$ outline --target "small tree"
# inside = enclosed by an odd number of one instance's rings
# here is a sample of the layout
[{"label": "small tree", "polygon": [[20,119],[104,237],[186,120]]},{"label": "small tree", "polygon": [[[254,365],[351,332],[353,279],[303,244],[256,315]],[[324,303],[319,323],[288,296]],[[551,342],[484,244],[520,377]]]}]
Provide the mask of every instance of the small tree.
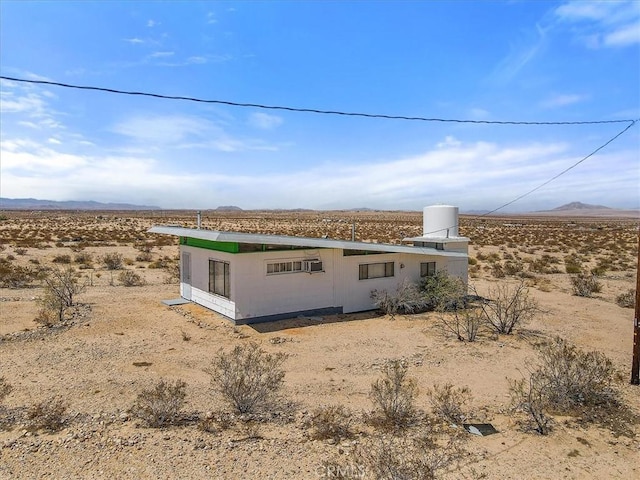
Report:
[{"label": "small tree", "polygon": [[52,269],[44,278],[44,294],[40,301],[42,310],[36,320],[48,325],[52,322],[60,322],[64,321],[64,315],[67,309],[73,306],[76,296],[84,292],[86,285],[79,282],[78,277],[75,271],[71,266],[63,269]]},{"label": "small tree", "polygon": [[516,286],[512,288],[507,285],[501,285],[489,289],[489,299],[481,302],[481,308],[485,317],[488,326],[499,334],[511,334],[515,328],[519,327],[531,320],[541,311],[536,301],[529,294],[529,290],[525,285],[524,280],[521,280]]},{"label": "small tree", "polygon": [[214,359],[213,364],[209,370],[212,386],[238,413],[252,413],[268,406],[282,387],[285,373],[281,367],[288,355],[282,353],[270,354],[261,349],[257,344],[253,342],[246,346],[237,346],[229,353],[219,352]]},{"label": "small tree", "polygon": [[403,429],[410,425],[416,417],[416,411],[414,403],[417,395],[417,386],[415,380],[407,376],[407,367],[401,360],[392,360],[384,367],[381,378],[372,383],[369,395],[375,407],[372,418],[374,424],[387,428]]}]

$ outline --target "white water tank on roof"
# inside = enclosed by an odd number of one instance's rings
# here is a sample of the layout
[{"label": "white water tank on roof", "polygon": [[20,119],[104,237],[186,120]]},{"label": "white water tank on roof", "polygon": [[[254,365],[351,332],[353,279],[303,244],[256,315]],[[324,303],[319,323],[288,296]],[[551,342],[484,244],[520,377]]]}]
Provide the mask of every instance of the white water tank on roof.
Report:
[{"label": "white water tank on roof", "polygon": [[458,237],[458,207],[447,205],[433,205],[424,207],[423,214],[423,236],[428,237]]}]

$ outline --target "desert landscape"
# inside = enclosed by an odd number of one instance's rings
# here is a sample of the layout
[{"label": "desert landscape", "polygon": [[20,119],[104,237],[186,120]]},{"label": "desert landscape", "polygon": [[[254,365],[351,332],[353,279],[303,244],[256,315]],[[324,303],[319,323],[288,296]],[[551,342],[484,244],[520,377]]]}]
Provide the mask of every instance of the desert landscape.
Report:
[{"label": "desert landscape", "polygon": [[[388,315],[380,311],[322,317],[301,317],[264,324],[236,326],[223,317],[195,304],[168,306],[161,301],[179,297],[178,246],[174,238],[146,233],[152,225],[196,226],[194,211],[9,211],[0,212],[0,479],[182,478],[186,479],[443,478],[534,479],[637,478],[640,474],[640,387],[629,384],[633,335],[633,298],[638,250],[637,217],[548,215],[461,217],[460,234],[470,238],[469,285],[479,298],[490,298],[500,289],[522,288],[538,307],[508,334],[498,333],[482,322],[472,342],[464,328],[461,341],[451,330],[452,311]],[[203,211],[201,227],[216,230],[350,239],[354,222],[357,240],[392,243],[421,234],[423,212],[347,211],[220,211]],[[607,401],[561,413],[545,410],[542,429],[514,397],[518,380],[524,388],[558,337],[581,352],[600,352],[580,359],[595,359],[607,364]],[[284,374],[276,402],[254,412],[240,413],[217,390],[221,358],[253,347],[277,360]],[[411,407],[405,421],[392,425],[379,421],[375,390],[394,365],[403,372]],[[78,292],[61,320],[42,315],[47,280],[55,272],[73,271]],[[161,381],[173,386],[179,412],[155,426],[141,407]],[[467,433],[462,424],[491,424],[498,433],[484,436]],[[575,291],[580,274],[591,288]]]}]

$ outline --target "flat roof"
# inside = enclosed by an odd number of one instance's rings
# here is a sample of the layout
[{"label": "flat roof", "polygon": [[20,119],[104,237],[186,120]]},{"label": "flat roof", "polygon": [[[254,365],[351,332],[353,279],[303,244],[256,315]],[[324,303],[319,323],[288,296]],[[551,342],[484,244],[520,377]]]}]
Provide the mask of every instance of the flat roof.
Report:
[{"label": "flat roof", "polygon": [[205,240],[224,242],[232,242],[252,244],[283,245],[316,248],[328,248],[348,250],[364,250],[395,253],[403,253],[427,255],[445,257],[453,257],[466,258],[468,254],[438,250],[434,248],[363,242],[318,238],[296,237],[292,236],[228,232],[170,226],[154,226],[149,229],[148,233],[162,234],[194,238]]}]

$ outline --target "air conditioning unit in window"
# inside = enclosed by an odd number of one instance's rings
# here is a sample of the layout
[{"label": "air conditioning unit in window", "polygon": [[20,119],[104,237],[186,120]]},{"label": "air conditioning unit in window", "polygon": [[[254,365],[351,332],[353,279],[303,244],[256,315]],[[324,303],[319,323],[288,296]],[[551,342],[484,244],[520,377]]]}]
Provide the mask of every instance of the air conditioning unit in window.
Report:
[{"label": "air conditioning unit in window", "polygon": [[311,259],[309,260],[305,260],[303,263],[303,268],[305,272],[312,273],[316,273],[323,272],[323,264],[321,260],[315,259]]}]

